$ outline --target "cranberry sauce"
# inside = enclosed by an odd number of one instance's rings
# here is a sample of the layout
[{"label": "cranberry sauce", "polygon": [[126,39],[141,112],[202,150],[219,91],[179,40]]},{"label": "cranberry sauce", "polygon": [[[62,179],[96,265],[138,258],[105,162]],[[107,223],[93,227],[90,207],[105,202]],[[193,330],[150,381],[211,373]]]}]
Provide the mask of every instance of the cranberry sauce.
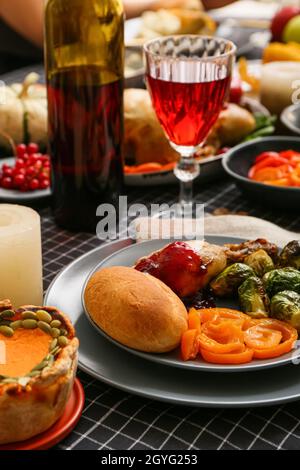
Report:
[{"label": "cranberry sauce", "polygon": [[175,293],[181,297],[193,296],[203,286],[203,279],[207,271],[207,268],[198,253],[192,249],[188,243],[180,241],[176,241],[168,245],[163,249],[146,258],[140,260],[135,267],[138,271],[150,274],[159,279],[169,286]]},{"label": "cranberry sauce", "polygon": [[213,294],[211,290],[210,289],[208,290],[200,291],[195,295],[190,297],[186,297],[182,299],[183,302],[188,310],[193,307],[197,309],[201,309],[214,308],[216,307],[215,299]]}]

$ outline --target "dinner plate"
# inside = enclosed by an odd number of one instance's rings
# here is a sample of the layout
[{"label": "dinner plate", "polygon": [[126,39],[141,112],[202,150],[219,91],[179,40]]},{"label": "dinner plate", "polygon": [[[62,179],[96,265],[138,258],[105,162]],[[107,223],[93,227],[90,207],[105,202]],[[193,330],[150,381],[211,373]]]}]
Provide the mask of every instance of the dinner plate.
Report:
[{"label": "dinner plate", "polygon": [[[7,202],[19,204],[32,202],[32,203],[44,200],[51,197],[51,192],[50,188],[48,189],[40,190],[25,192],[20,192],[22,191],[0,188],[0,202]],[[0,166],[7,164],[14,167],[15,159],[14,157],[9,157],[9,158],[1,159],[0,162]]]},{"label": "dinner plate", "polygon": [[[178,181],[173,170],[163,170],[149,173],[129,174],[125,174],[125,182],[126,186],[141,187],[174,184],[178,183]],[[216,156],[213,156],[201,159],[199,163],[200,167],[200,174],[195,181],[198,183],[208,183],[224,175],[224,171],[222,165],[222,159],[224,154]]]},{"label": "dinner plate", "polygon": [[[164,401],[174,404],[203,407],[248,407],[279,404],[300,399],[300,376],[296,365],[287,365],[278,369],[271,369],[252,371],[250,375],[238,374],[214,374],[203,371],[196,373],[190,370],[175,369],[145,360],[121,349],[100,335],[88,321],[83,311],[81,300],[81,292],[87,276],[97,263],[115,252],[132,244],[131,240],[126,239],[103,245],[80,257],[63,270],[54,280],[47,291],[45,298],[45,304],[52,305],[66,312],[74,324],[80,341],[79,358],[79,367],[91,376],[119,389],[145,397]],[[207,238],[211,241],[217,240],[213,237]],[[226,238],[226,240],[236,241],[236,239]]]},{"label": "dinner plate", "polygon": [[[154,354],[141,352],[125,346],[109,337],[104,331],[93,322],[86,309],[84,303],[84,292],[88,281],[93,274],[103,268],[114,266],[133,266],[138,259],[164,247],[168,242],[165,240],[153,240],[140,243],[134,243],[128,247],[115,252],[100,262],[95,267],[87,278],[82,290],[82,304],[88,319],[101,335],[121,348],[144,359],[164,365],[169,366],[197,371],[220,372],[248,372],[252,370],[264,369],[281,366],[290,363],[298,355],[300,355],[300,351],[293,351],[280,357],[266,360],[253,360],[249,363],[237,365],[221,365],[208,363],[200,358],[192,361],[183,361],[181,357],[180,348],[168,353],[160,354]],[[239,309],[238,301],[232,300],[221,299],[216,301],[217,306],[236,309]],[[220,245],[233,242],[227,237],[215,237],[207,237],[207,241]],[[238,238],[237,243],[246,241]]]}]

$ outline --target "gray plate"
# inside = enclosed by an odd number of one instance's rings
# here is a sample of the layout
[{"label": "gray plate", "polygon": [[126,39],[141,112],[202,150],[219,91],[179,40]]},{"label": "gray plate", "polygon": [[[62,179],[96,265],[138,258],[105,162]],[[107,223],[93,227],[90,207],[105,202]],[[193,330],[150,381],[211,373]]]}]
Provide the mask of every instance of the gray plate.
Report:
[{"label": "gray plate", "polygon": [[[84,284],[82,291],[82,303],[88,319],[101,335],[121,348],[144,359],[164,365],[185,369],[212,372],[247,372],[253,370],[263,369],[281,366],[291,363],[296,354],[296,350],[277,358],[266,360],[254,360],[249,363],[238,365],[225,365],[211,364],[204,361],[199,358],[196,360],[186,362],[182,360],[179,348],[169,353],[159,354],[144,353],[125,346],[114,340],[110,337],[100,328],[96,325],[90,317],[84,305],[84,293],[86,285],[91,276],[102,268],[114,266],[133,266],[138,259],[164,247],[168,241],[164,240],[154,240],[132,245],[114,253],[99,263],[92,271]],[[246,240],[226,237],[217,236],[213,237],[207,237],[207,241],[220,245],[227,243],[240,243]],[[216,303],[218,306],[236,309],[239,309],[238,302],[233,299],[227,300],[223,299]]]},{"label": "gray plate", "polygon": [[48,289],[45,299],[45,304],[53,305],[67,313],[75,325],[80,342],[79,361],[80,368],[97,379],[128,392],[140,395],[145,397],[182,405],[205,407],[248,407],[279,404],[300,399],[300,375],[295,365],[289,365],[279,370],[275,369],[253,372],[244,380],[245,376],[238,374],[213,374],[202,371],[197,375],[192,371],[169,368],[142,359],[126,352],[100,336],[87,320],[81,305],[81,291],[86,278],[97,262],[102,260],[116,251],[131,244],[131,240],[122,240],[98,248],[82,256],[62,271],[56,278]]},{"label": "gray plate", "polygon": [[[17,203],[20,204],[27,202],[35,202],[46,199],[51,197],[51,191],[50,189],[22,192],[17,190],[13,190],[2,188],[0,188],[0,201],[3,202]],[[14,156],[9,158],[3,159],[0,160],[0,167],[5,163],[11,166],[13,166],[15,162]]]}]

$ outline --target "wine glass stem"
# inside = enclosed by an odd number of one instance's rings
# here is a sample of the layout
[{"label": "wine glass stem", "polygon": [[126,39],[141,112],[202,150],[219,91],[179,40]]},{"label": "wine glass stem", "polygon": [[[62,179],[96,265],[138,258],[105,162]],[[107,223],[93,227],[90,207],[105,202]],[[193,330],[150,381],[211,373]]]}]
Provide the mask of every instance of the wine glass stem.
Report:
[{"label": "wine glass stem", "polygon": [[193,181],[199,176],[200,172],[200,167],[196,160],[194,159],[193,155],[191,156],[182,155],[180,160],[177,164],[174,171],[175,175],[180,181],[180,189],[179,204],[181,207],[192,206],[193,200]]},{"label": "wine glass stem", "polygon": [[181,206],[187,205],[191,205],[193,200],[193,181],[191,181],[185,182],[181,180],[180,183],[180,189],[179,202]]}]

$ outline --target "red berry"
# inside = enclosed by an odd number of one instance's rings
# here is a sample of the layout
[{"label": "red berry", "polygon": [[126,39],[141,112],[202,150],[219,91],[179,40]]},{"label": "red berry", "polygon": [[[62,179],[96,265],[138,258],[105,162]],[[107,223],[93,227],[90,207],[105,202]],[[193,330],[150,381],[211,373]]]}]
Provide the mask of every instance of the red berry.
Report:
[{"label": "red berry", "polygon": [[34,143],[29,143],[27,147],[27,150],[29,154],[33,154],[38,152],[39,151],[39,147],[38,144]]},{"label": "red berry", "polygon": [[3,176],[11,177],[13,174],[13,168],[9,167],[8,167],[4,169],[3,170]]},{"label": "red berry", "polygon": [[40,170],[43,166],[43,162],[41,160],[37,160],[34,166],[36,168],[34,169]]},{"label": "red berry", "polygon": [[16,148],[17,156],[19,157],[23,157],[24,153],[25,154],[27,150],[27,148],[25,144],[19,144],[19,146],[18,144]]},{"label": "red berry", "polygon": [[6,169],[10,169],[11,167],[11,166],[5,163],[2,165],[2,170],[5,171]]},{"label": "red berry", "polygon": [[23,185],[19,188],[21,190],[19,191],[25,192],[29,191],[29,186],[27,182],[25,181]]},{"label": "red berry", "polygon": [[50,160],[48,160],[48,159],[43,162],[43,167],[46,168],[50,168],[51,165]]},{"label": "red berry", "polygon": [[24,168],[25,164],[24,160],[20,158],[16,160],[15,167],[18,168]]},{"label": "red berry", "polygon": [[26,163],[29,157],[29,154],[27,153],[25,153],[22,157],[25,162]]},{"label": "red berry", "polygon": [[14,176],[16,176],[18,174],[26,175],[26,171],[27,171],[25,167],[23,168],[15,168],[13,174],[14,172]]},{"label": "red berry", "polygon": [[1,182],[1,186],[6,189],[11,189],[13,186],[13,181],[11,177],[4,177]]},{"label": "red berry", "polygon": [[25,181],[25,177],[24,175],[19,173],[15,176],[13,181],[15,186],[18,187],[22,186],[23,185]]},{"label": "red berry", "polygon": [[37,161],[39,158],[39,154],[33,154],[29,156],[28,160],[28,164],[30,165],[34,165]]},{"label": "red berry", "polygon": [[26,171],[26,175],[29,176],[34,176],[36,173],[36,171],[34,167],[32,166],[28,166],[30,167],[27,167]]},{"label": "red berry", "polygon": [[45,189],[49,188],[50,184],[50,180],[46,178],[44,178],[44,179],[40,181],[39,186],[40,189]]},{"label": "red berry", "polygon": [[29,184],[29,186],[31,190],[35,190],[38,189],[40,184],[38,179],[36,178],[35,178],[31,180]]}]

